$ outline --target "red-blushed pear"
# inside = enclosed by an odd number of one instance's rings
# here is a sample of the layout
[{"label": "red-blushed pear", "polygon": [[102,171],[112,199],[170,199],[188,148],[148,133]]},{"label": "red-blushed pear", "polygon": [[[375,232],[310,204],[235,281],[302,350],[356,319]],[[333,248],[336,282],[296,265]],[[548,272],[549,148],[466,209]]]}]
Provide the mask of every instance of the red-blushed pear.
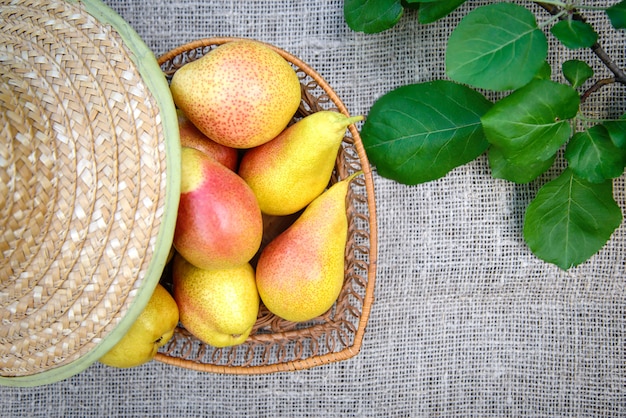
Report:
[{"label": "red-blushed pear", "polygon": [[173,288],[173,295],[179,307],[181,324],[190,332],[200,340],[215,347],[224,347],[242,344],[248,337],[256,321],[259,309],[260,302],[252,266],[248,263],[230,269],[214,270],[207,270],[198,268],[189,263],[179,255],[175,255],[172,266]]},{"label": "red-blushed pear", "polygon": [[235,40],[220,45],[200,58],[184,65],[174,73],[170,86],[174,102],[199,130],[214,141],[230,147],[243,149],[255,147],[276,137],[289,123],[300,105],[301,97],[301,89],[299,79],[293,67],[280,54],[261,42],[252,40]]},{"label": "red-blushed pear", "polygon": [[342,140],[349,125],[363,119],[362,116],[349,117],[341,113],[333,111],[320,111],[311,114],[288,127],[271,141],[247,151],[242,158],[238,172],[241,177],[250,185],[256,196],[263,214],[282,216],[292,214],[302,209],[323,192],[328,185]]},{"label": "red-blushed pear", "polygon": [[344,280],[344,264],[348,227],[346,211],[346,198],[349,184],[353,177],[362,172],[357,172],[348,178],[336,183],[309,204],[297,220],[286,230],[268,244],[261,252],[256,268],[256,284],[262,301],[269,311],[284,319],[295,322],[300,322],[312,319],[328,311],[339,296]]},{"label": "red-blushed pear", "polygon": [[235,267],[250,261],[260,247],[263,231],[263,221],[260,209],[252,190],[238,175],[202,152],[192,148],[184,147],[181,151],[182,166],[181,175],[181,192],[173,242],[176,251],[195,266],[206,269],[222,269]]},{"label": "red-blushed pear", "polygon": [[205,135],[186,117],[182,111],[177,110],[180,138],[181,147],[188,147],[197,149],[214,158],[214,159],[233,171],[237,170],[239,159],[239,150],[219,144],[209,138]]}]

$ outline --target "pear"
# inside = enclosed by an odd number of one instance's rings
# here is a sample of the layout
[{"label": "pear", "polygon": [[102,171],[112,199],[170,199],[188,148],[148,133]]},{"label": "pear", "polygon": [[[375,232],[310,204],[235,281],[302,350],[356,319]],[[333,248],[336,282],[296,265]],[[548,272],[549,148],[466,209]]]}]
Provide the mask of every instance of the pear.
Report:
[{"label": "pear", "polygon": [[239,159],[239,150],[219,144],[209,138],[205,135],[186,117],[182,111],[178,110],[177,111],[180,139],[181,147],[188,147],[197,149],[212,157],[217,161],[233,171],[237,170]]},{"label": "pear", "polygon": [[259,249],[263,234],[263,218],[254,194],[247,184],[237,174],[200,151],[193,148],[183,147],[181,153],[182,164],[181,177],[181,191],[173,241],[175,250],[190,262],[198,267],[208,269],[221,269],[234,267],[250,261]]},{"label": "pear", "polygon": [[244,342],[250,334],[258,316],[260,301],[255,282],[254,271],[251,265],[247,263],[230,269],[214,270],[208,270],[197,268],[178,255],[174,256],[172,269],[173,287],[173,295],[179,307],[181,324],[196,337],[207,344],[217,347],[224,347],[238,345]]},{"label": "pear", "polygon": [[309,115],[287,128],[273,140],[246,152],[242,158],[238,173],[250,186],[255,194],[262,212],[269,215],[290,215],[302,209],[323,192],[328,185],[332,173],[339,148],[347,127],[351,124],[363,119],[362,116],[349,117],[341,113],[332,111],[320,111]]},{"label": "pear", "polygon": [[172,296],[162,285],[158,284],[146,306],[121,340],[99,359],[100,362],[109,366],[120,368],[126,368],[138,366],[152,360],[159,348],[166,344],[172,337],[179,320],[179,312],[177,304]]},{"label": "pear", "polygon": [[343,286],[345,249],[347,240],[348,225],[345,202],[349,184],[353,177],[361,172],[357,172],[348,178],[336,183],[310,203],[297,220],[287,229],[270,242],[261,252],[256,268],[256,283],[262,302],[270,312],[288,321],[299,322],[310,320],[328,311],[337,299]]},{"label": "pear", "polygon": [[200,58],[184,65],[174,73],[170,85],[174,102],[201,132],[214,141],[235,148],[250,148],[269,141],[279,134],[289,123],[300,105],[301,97],[301,88],[299,79],[294,69],[282,56],[265,44],[251,40],[235,40],[220,45]]}]

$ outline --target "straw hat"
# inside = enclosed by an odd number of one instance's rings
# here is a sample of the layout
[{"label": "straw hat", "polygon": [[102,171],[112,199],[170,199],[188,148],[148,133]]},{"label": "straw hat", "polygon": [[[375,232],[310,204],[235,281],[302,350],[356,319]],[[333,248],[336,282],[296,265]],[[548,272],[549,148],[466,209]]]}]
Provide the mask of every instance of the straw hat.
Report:
[{"label": "straw hat", "polygon": [[160,278],[171,245],[178,202],[180,173],[179,146],[175,112],[167,84],[154,56],[122,19],[97,0],[75,2],[40,0],[0,0],[0,154],[0,384],[23,386],[38,385],[66,378],[88,367],[120,339],[144,307]]}]

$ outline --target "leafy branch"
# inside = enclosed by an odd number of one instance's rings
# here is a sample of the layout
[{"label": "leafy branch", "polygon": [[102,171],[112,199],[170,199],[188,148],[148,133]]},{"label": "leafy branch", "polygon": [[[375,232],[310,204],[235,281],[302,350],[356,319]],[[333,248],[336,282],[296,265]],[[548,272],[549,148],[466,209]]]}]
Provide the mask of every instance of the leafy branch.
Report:
[{"label": "leafy branch", "polygon": [[[518,4],[498,2],[474,8],[464,16],[451,33],[447,43],[445,63],[448,80],[437,80],[403,86],[386,93],[373,104],[362,130],[363,143],[370,159],[380,175],[408,185],[431,181],[444,176],[451,170],[487,153],[492,176],[520,184],[539,180],[539,176],[551,168],[561,150],[568,166],[556,178],[542,185],[526,210],[523,231],[525,241],[537,257],[566,269],[584,262],[602,248],[622,221],[622,211],[613,198],[613,179],[621,176],[626,166],[626,114],[616,119],[590,120],[581,107],[590,96],[608,84],[626,85],[626,74],[600,45],[597,33],[582,14],[585,9],[605,12],[615,30],[626,29],[626,0],[608,7],[588,6],[571,1],[548,1],[534,2],[552,16],[540,26],[529,9]],[[426,24],[445,18],[466,0],[344,0],[345,20],[354,31],[375,33],[394,27],[406,9],[417,10],[419,24]],[[594,70],[587,62],[573,59],[563,63],[560,69],[568,84],[553,81],[546,34],[548,30],[561,44],[570,49],[589,48],[614,75],[593,81]],[[478,91],[505,92],[505,96],[493,102]],[[574,130],[579,121],[582,129]],[[589,81],[591,86],[581,91]]]},{"label": "leafy branch", "polygon": [[[614,75],[614,77],[606,78],[597,81],[586,91],[581,95],[581,103],[585,102],[587,98],[604,86],[615,83],[626,84],[626,74],[611,58],[605,51],[598,42],[594,42],[590,47],[592,51],[601,61]],[[554,4],[545,2],[534,2],[553,16],[558,16],[559,19],[566,20],[570,17],[574,20],[587,24],[586,19],[574,8],[567,10],[562,9]],[[567,11],[569,16],[562,12]]]}]

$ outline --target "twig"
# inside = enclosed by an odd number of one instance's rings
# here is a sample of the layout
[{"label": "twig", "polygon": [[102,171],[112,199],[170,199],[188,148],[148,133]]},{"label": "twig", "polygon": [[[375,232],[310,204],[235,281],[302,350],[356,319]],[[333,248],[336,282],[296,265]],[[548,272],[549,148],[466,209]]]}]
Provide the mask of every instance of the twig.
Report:
[{"label": "twig", "polygon": [[588,97],[595,92],[601,88],[606,85],[611,84],[616,82],[616,79],[613,77],[609,78],[607,78],[599,80],[583,93],[580,100],[581,103],[585,102]]},{"label": "twig", "polygon": [[[596,42],[590,47],[592,51],[613,74],[616,77],[602,80],[595,84],[601,84],[591,92],[595,91],[604,85],[616,82],[626,85],[626,74],[608,55],[598,42]],[[556,15],[560,13],[559,7],[541,2],[535,2],[536,4],[544,9],[552,15]],[[577,20],[584,22],[587,22],[582,15],[574,9],[571,9],[571,18]],[[568,16],[561,16],[560,19],[566,19]],[[610,82],[605,80],[612,80]],[[590,90],[594,88],[593,86]]]},{"label": "twig", "polygon": [[608,55],[600,45],[596,42],[591,48],[596,55],[607,67],[615,76],[615,81],[622,84],[626,84],[626,73],[620,68],[615,63]]}]

